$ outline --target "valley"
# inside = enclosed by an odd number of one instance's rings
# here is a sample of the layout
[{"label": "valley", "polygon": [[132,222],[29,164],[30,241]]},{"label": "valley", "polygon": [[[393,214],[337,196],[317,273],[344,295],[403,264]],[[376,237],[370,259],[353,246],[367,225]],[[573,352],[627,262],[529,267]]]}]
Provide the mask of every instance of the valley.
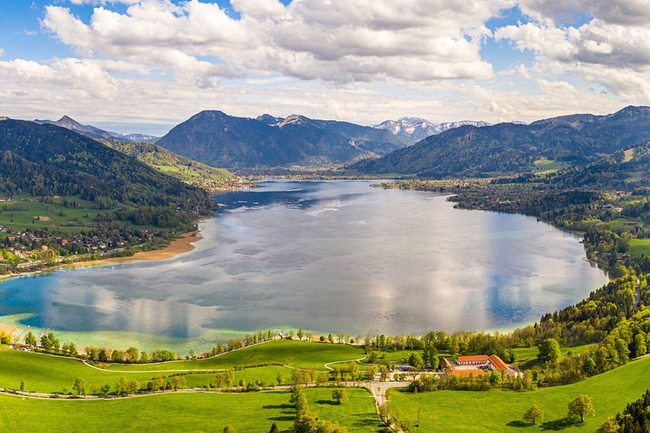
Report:
[{"label": "valley", "polygon": [[[225,411],[219,422],[246,431],[275,422],[280,432],[311,423],[329,431],[474,431],[477,423],[487,430],[520,429],[522,413],[533,403],[546,412],[544,428],[563,429],[577,424],[562,414],[566,401],[583,392],[593,398],[597,416],[584,422],[595,429],[648,388],[643,381],[632,380],[647,370],[647,271],[645,232],[648,178],[643,109],[631,107],[609,116],[557,118],[526,125],[459,125],[414,145],[396,138],[386,141],[405,150],[381,147],[389,159],[411,150],[421,153],[432,140],[458,162],[456,151],[468,155],[467,149],[443,142],[462,133],[478,143],[492,133],[513,135],[512,147],[538,133],[548,143],[560,127],[567,134],[588,134],[592,150],[569,148],[516,157],[523,164],[476,169],[473,173],[441,170],[426,162],[432,171],[391,171],[417,179],[397,181],[317,180],[330,177],[381,176],[384,170],[358,170],[383,160],[376,152],[388,129],[371,132],[343,122],[316,121],[304,117],[243,119],[216,112],[201,112],[191,121],[231,122],[242,138],[256,129],[261,136],[297,129],[306,138],[317,128],[316,141],[335,144],[324,154],[314,148],[296,159],[268,160],[263,151],[246,151],[234,159],[214,159],[217,140],[198,152],[206,162],[248,172],[307,176],[316,180],[270,180],[254,185],[252,180],[175,155],[162,147],[173,145],[163,137],[161,146],[101,138],[103,144],[57,127],[4,120],[4,202],[1,207],[3,272],[38,270],[77,261],[83,266],[35,277],[12,279],[0,283],[6,327],[0,338],[28,351],[0,349],[2,398],[11,412],[54,410],[54,424],[80,403],[87,416],[67,425],[70,432],[90,424],[102,429],[114,412],[138,406],[145,418],[131,420],[125,430],[151,426],[150,417],[179,408],[202,428],[202,404]],[[520,369],[516,378],[492,375],[451,380],[446,370],[436,371],[442,357],[494,352]],[[366,133],[361,153],[341,153],[332,134],[343,134],[347,139]],[[31,421],[19,421],[4,410],[0,414],[1,428],[39,430]],[[484,405],[501,407],[486,424],[466,408]],[[537,353],[549,339],[561,346],[557,360],[545,361]],[[178,255],[157,251],[150,262],[140,251],[160,248],[172,242]],[[185,134],[188,144],[199,126],[184,124],[169,137]],[[346,391],[348,402],[336,404],[332,388]],[[46,337],[27,344],[24,330]],[[236,398],[244,412],[224,409]],[[585,256],[608,273],[609,284],[603,272],[580,259]],[[609,140],[609,128],[618,128],[618,141]],[[464,416],[445,405],[451,399]],[[294,401],[303,391],[307,406]],[[488,148],[477,145],[475,151],[488,155]],[[131,263],[119,261],[125,255],[136,259]],[[47,150],[32,145],[45,140]],[[364,156],[368,161],[345,165]],[[473,396],[457,396],[470,388]],[[158,428],[174,431],[174,423]],[[621,124],[634,132],[620,133]],[[604,389],[619,389],[615,397]]]}]

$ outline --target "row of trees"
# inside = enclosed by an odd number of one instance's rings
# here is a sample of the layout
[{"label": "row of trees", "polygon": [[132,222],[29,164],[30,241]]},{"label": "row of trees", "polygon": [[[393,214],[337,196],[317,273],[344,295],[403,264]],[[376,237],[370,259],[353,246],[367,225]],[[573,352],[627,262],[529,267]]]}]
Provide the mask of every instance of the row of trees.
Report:
[{"label": "row of trees", "polygon": [[[100,385],[93,383],[89,385],[83,378],[78,377],[70,389],[66,387],[61,391],[65,395],[75,395],[79,397],[85,397],[86,395],[109,396],[107,395],[124,396],[142,393],[150,393],[169,390],[174,391],[188,387],[187,386],[186,378],[182,375],[176,375],[166,379],[162,376],[157,376],[149,381],[144,381],[128,380],[123,376],[117,381],[113,387],[107,383]],[[21,382],[21,391],[25,390],[26,385],[24,381]]]}]

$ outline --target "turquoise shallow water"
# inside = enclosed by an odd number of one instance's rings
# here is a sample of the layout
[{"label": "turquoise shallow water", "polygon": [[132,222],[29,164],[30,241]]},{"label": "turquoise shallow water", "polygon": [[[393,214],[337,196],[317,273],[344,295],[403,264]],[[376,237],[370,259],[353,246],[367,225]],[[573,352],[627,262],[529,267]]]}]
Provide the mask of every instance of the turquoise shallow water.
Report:
[{"label": "turquoise shallow water", "polygon": [[33,313],[21,323],[62,331],[79,332],[125,331],[189,339],[219,329],[250,331],[261,329],[301,328],[322,332],[405,334],[441,329],[450,330],[465,329],[482,330],[505,329],[540,319],[541,315],[578,301],[607,280],[604,274],[585,261],[583,248],[577,237],[525,216],[453,209],[444,196],[421,192],[376,189],[361,181],[306,182],[272,181],[257,189],[219,195],[214,198],[222,205],[216,217],[201,224],[203,238],[193,251],[171,259],[155,262],[135,262],[74,270],[61,270],[42,276],[14,279],[0,283],[0,315]]}]

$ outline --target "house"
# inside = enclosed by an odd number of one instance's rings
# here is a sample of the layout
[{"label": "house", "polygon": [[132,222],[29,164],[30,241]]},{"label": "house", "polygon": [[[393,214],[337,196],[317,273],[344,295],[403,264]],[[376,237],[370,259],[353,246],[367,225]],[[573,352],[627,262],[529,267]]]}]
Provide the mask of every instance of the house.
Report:
[{"label": "house", "polygon": [[458,356],[456,361],[457,365],[485,365],[488,361],[489,358],[488,355],[476,355],[472,356]]},{"label": "house", "polygon": [[490,371],[497,371],[501,372],[507,377],[514,377],[520,374],[518,370],[508,365],[497,355],[474,355],[470,356],[458,356],[454,364],[443,357],[440,361],[440,366],[449,376],[464,377],[468,377],[472,376],[476,377],[483,376]]}]

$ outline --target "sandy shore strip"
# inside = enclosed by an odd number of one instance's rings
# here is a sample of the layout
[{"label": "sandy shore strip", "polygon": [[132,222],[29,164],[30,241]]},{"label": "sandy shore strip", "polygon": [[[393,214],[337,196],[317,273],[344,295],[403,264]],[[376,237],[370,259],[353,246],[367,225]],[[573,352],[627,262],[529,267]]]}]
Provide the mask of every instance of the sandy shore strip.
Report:
[{"label": "sandy shore strip", "polygon": [[3,331],[8,334],[10,334],[14,332],[19,329],[17,326],[11,325],[1,325],[0,323],[0,333]]},{"label": "sandy shore strip", "polygon": [[166,247],[162,249],[140,252],[135,253],[133,256],[108,258],[91,261],[82,261],[69,264],[62,264],[40,270],[15,274],[10,274],[0,275],[0,281],[15,277],[33,276],[52,271],[60,267],[68,268],[94,266],[100,266],[106,263],[110,263],[134,261],[147,261],[162,260],[172,258],[179,254],[191,251],[195,248],[194,243],[202,239],[200,232],[196,231],[195,232],[182,234],[179,238],[174,240]]},{"label": "sandy shore strip", "polygon": [[195,248],[194,243],[202,239],[200,232],[193,232],[191,233],[185,233],[178,238],[172,241],[168,246],[163,249],[140,252],[135,253],[133,256],[123,257],[117,257],[92,261],[83,261],[65,265],[63,266],[70,267],[96,265],[100,265],[105,263],[118,262],[123,262],[141,260],[147,261],[162,260],[172,258],[179,254],[191,251]]}]

